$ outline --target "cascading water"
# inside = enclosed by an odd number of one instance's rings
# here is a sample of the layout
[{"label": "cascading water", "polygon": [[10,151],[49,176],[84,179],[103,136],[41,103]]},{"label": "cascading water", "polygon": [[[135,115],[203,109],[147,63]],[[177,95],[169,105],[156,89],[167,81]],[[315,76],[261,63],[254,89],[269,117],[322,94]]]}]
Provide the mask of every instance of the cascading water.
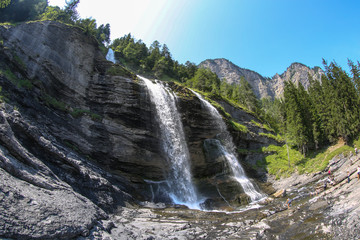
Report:
[{"label": "cascading water", "polygon": [[194,209],[200,209],[200,204],[198,196],[192,181],[190,169],[189,152],[186,143],[182,124],[179,112],[177,111],[176,102],[176,97],[164,87],[162,83],[155,83],[145,78],[137,76],[144,81],[149,91],[151,100],[155,105],[157,114],[159,121],[163,147],[163,150],[171,168],[169,175],[166,182],[167,187],[164,190],[175,204],[182,204]]},{"label": "cascading water", "polygon": [[219,140],[217,142],[222,152],[228,162],[228,164],[233,174],[233,176],[242,187],[245,193],[250,197],[251,201],[256,201],[262,199],[267,195],[262,194],[256,189],[254,185],[245,174],[244,170],[240,164],[234,153],[235,149],[232,138],[230,134],[227,130],[226,126],[221,116],[215,107],[207,101],[199,94],[193,91],[192,91],[201,101],[204,107],[208,109],[208,110],[212,115],[216,121],[218,125],[221,130],[221,134],[219,136],[224,144],[224,147]]},{"label": "cascading water", "polygon": [[110,61],[114,63],[116,63],[116,61],[114,56],[114,52],[110,47],[106,56],[106,60]]}]

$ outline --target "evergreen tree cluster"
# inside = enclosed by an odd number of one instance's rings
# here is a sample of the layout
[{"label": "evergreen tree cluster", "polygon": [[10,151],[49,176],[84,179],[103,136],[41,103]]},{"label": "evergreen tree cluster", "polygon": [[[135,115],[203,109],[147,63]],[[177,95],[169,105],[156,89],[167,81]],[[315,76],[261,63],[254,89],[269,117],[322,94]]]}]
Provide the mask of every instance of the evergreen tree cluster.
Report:
[{"label": "evergreen tree cluster", "polygon": [[208,69],[198,68],[195,64],[188,61],[184,64],[181,64],[177,61],[173,59],[169,49],[166,44],[162,45],[157,41],[154,41],[149,48],[140,40],[137,41],[130,33],[120,38],[115,39],[110,46],[114,50],[116,59],[122,64],[125,65],[142,74],[152,75],[157,78],[162,79],[172,79],[187,85],[188,87],[200,90],[201,91],[210,93],[217,96],[222,97],[241,105],[253,112],[258,113],[260,108],[260,102],[256,97],[249,83],[243,78],[240,80],[240,84],[228,84],[225,79],[221,81],[216,74]]},{"label": "evergreen tree cluster", "polygon": [[168,78],[172,78],[182,82],[184,82],[193,77],[197,69],[197,66],[189,61],[184,64],[179,64],[179,62],[173,59],[169,49],[166,44],[162,45],[157,41],[154,41],[149,48],[141,40],[137,40],[129,34],[119,38],[115,39],[110,46],[114,50],[116,59],[125,65],[136,71],[154,76],[161,79]]},{"label": "evergreen tree cluster", "polygon": [[269,118],[277,119],[279,129],[286,137],[286,141],[290,144],[297,147],[304,155],[311,149],[315,149],[335,142],[341,139],[348,143],[356,137],[360,129],[359,113],[360,99],[359,83],[360,75],[360,63],[356,65],[349,60],[349,64],[352,74],[350,75],[334,62],[327,64],[324,60],[325,73],[320,80],[315,80],[310,77],[310,85],[307,92],[300,83],[297,87],[292,81],[285,82],[284,95],[282,101],[275,103],[281,106],[277,110],[277,115],[270,116]]}]

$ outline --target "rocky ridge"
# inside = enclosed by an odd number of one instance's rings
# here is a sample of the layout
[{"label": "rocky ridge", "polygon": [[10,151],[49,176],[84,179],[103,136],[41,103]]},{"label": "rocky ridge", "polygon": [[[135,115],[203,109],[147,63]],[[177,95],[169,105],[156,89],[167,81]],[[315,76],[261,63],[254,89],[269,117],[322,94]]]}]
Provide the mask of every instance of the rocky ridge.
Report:
[{"label": "rocky ridge", "polygon": [[212,71],[217,74],[219,78],[226,81],[231,84],[239,84],[241,76],[243,77],[249,82],[253,89],[255,94],[259,98],[264,98],[268,97],[273,98],[278,98],[282,96],[284,87],[284,81],[291,81],[297,84],[300,83],[307,89],[309,85],[309,81],[308,74],[314,79],[320,80],[322,74],[324,74],[323,70],[318,67],[310,68],[300,63],[293,63],[289,66],[285,72],[281,74],[282,75],[277,74],[271,78],[266,78],[255,72],[251,70],[245,69],[238,66],[226,59],[211,59],[203,61],[198,65],[201,67],[208,68]]}]

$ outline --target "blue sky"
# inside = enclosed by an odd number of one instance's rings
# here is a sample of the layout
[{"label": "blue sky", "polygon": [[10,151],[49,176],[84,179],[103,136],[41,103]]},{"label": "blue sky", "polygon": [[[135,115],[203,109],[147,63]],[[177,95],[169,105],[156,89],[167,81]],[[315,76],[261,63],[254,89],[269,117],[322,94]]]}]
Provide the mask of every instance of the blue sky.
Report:
[{"label": "blue sky", "polygon": [[[141,39],[149,46],[155,40],[168,46],[174,59],[183,64],[188,60],[197,64],[206,59],[225,58],[241,67],[253,70],[264,76],[271,77],[277,73],[281,74],[293,62],[300,62],[310,67],[322,66],[322,58],[330,62],[334,60],[347,71],[347,59],[360,62],[360,0],[354,0],[187,0],[101,0],[80,0],[78,10],[82,18],[91,17],[95,18],[98,24],[110,23],[112,40],[130,33],[137,39]],[[49,0],[50,5],[64,6],[65,0]]]}]

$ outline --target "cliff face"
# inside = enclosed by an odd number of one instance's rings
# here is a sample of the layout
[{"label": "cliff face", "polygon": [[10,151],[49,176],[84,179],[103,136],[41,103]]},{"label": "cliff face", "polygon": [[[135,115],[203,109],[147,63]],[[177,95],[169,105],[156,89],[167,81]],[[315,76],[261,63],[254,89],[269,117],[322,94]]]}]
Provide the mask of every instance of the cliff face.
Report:
[{"label": "cliff face", "polygon": [[220,79],[226,79],[227,82],[231,84],[234,83],[239,83],[241,77],[243,77],[249,82],[253,89],[255,94],[258,98],[269,97],[274,98],[278,98],[282,96],[284,88],[284,81],[291,81],[297,84],[302,83],[306,90],[309,85],[309,81],[308,74],[314,79],[320,80],[322,74],[324,74],[323,70],[318,67],[310,68],[300,63],[294,63],[290,65],[285,72],[281,74],[282,75],[277,74],[270,79],[266,78],[255,72],[250,70],[241,68],[237,66],[228,60],[224,59],[216,59],[212,60],[206,60],[199,64],[200,67],[208,68],[212,71],[216,73]]},{"label": "cliff face", "polygon": [[281,74],[282,75],[277,74],[273,77],[269,83],[269,88],[272,89],[272,93],[273,91],[275,97],[279,97],[282,96],[284,88],[284,82],[287,81],[291,81],[295,83],[296,85],[301,84],[307,89],[310,85],[309,80],[309,75],[314,79],[320,80],[321,79],[321,75],[325,73],[323,71],[321,68],[317,67],[312,68],[312,69],[300,63],[294,63],[290,65],[285,72]]},{"label": "cliff face", "polygon": [[225,79],[228,83],[233,84],[240,84],[240,78],[243,77],[249,82],[254,92],[257,97],[265,97],[272,96],[272,93],[266,84],[267,80],[259,74],[251,70],[247,69],[241,68],[237,66],[228,60],[221,58],[223,59],[206,60],[200,63],[199,66],[204,68],[208,68],[215,73],[216,73],[221,80]]},{"label": "cliff face", "polygon": [[[116,212],[119,206],[152,200],[152,192],[146,180],[159,181],[165,180],[169,167],[161,151],[158,128],[152,103],[143,83],[132,74],[113,75],[110,70],[119,67],[105,60],[95,40],[87,36],[79,29],[52,22],[37,22],[11,26],[0,26],[0,85],[2,89],[0,95],[5,96],[5,102],[0,103],[0,176],[2,183],[0,190],[3,194],[0,204],[1,219],[7,224],[0,225],[0,236],[15,238],[31,236],[39,238],[70,238],[81,235],[87,235],[98,220],[107,218],[108,214]],[[215,185],[207,189],[207,184],[214,184],[210,179],[223,173],[223,159],[214,159],[204,154],[204,140],[213,137],[219,129],[214,125],[210,116],[202,107],[199,100],[193,95],[189,97],[180,97],[178,103],[181,113],[191,157],[193,175],[201,191],[208,196],[217,199]],[[250,123],[255,118],[239,109],[233,108],[232,113],[253,132],[236,137],[238,146],[255,148],[273,141],[253,133],[264,131]],[[232,185],[222,181],[224,192],[231,196]],[[175,92],[191,91],[175,86],[171,86]]]}]

